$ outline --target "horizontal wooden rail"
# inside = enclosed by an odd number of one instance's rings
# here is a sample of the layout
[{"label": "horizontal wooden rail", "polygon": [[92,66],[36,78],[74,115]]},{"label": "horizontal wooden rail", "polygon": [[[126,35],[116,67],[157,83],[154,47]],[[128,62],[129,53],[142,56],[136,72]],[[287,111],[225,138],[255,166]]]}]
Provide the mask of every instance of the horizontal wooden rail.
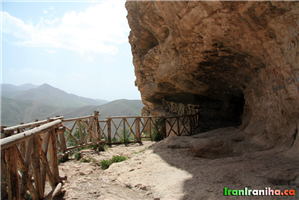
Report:
[{"label": "horizontal wooden rail", "polygon": [[56,120],[32,129],[15,135],[9,136],[11,137],[4,138],[0,140],[1,149],[4,149],[9,147],[15,144],[22,143],[20,142],[25,141],[41,133],[41,132],[45,132],[50,129],[56,128],[61,124],[62,120],[58,119],[59,120]]},{"label": "horizontal wooden rail", "polygon": [[75,118],[63,119],[62,122],[67,122],[79,120],[91,118],[95,117],[99,117],[100,115],[95,116],[93,115],[89,115],[91,116],[86,116]]},{"label": "horizontal wooden rail", "polygon": [[134,118],[143,117],[141,116],[109,116],[105,118],[110,119],[117,119],[130,118]]},{"label": "horizontal wooden rail", "polygon": [[105,118],[110,119],[116,119],[131,118],[173,118],[182,117],[191,116],[195,116],[193,115],[178,115],[176,116],[110,116]]},{"label": "horizontal wooden rail", "polygon": [[[22,128],[29,128],[43,124],[47,123],[49,121],[47,120],[44,120],[40,121],[34,122],[23,124],[18,125],[2,129],[5,131],[3,132],[12,131]],[[54,121],[59,119],[63,119],[63,116],[58,116],[60,117],[49,118],[50,121]]]}]

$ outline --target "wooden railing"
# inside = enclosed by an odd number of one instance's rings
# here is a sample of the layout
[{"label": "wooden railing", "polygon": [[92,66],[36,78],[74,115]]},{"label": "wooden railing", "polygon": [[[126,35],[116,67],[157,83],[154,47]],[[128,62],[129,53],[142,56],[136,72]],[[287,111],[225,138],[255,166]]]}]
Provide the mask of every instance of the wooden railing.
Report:
[{"label": "wooden railing", "polygon": [[[152,138],[154,132],[159,132],[162,136],[164,138],[171,136],[192,135],[194,134],[198,125],[200,119],[200,115],[201,114],[197,113],[193,115],[171,116],[139,116],[117,117],[107,117],[104,126],[107,126],[107,132],[106,143],[110,145],[115,144],[123,143],[125,139],[130,140],[126,142],[137,142],[141,143],[143,138]],[[128,134],[124,134],[126,131]],[[157,127],[157,122],[159,124]],[[118,141],[121,140],[122,142]]]},{"label": "wooden railing", "polygon": [[[68,119],[63,119],[62,121],[63,123],[67,123],[72,126],[67,127],[69,126],[63,124],[63,127],[68,131],[63,134],[60,134],[59,137],[59,143],[58,141],[59,150],[61,153],[58,158],[60,159],[61,158],[66,156],[70,153],[72,149],[81,148],[90,145],[96,145],[105,142],[105,140],[102,140],[100,128],[99,124],[100,120],[97,118],[100,116],[98,111],[95,111],[93,115],[83,117]],[[67,145],[71,137],[75,143],[73,146],[71,146]],[[78,138],[75,137],[73,133],[75,132],[76,130],[78,134]]]},{"label": "wooden railing", "polygon": [[[59,116],[45,120],[15,126],[2,129],[5,134],[4,138],[0,140],[1,150],[1,193],[3,197],[6,190],[8,193],[8,199],[24,199],[28,189],[34,200],[43,199],[51,199],[57,194],[59,194],[62,187],[62,181],[67,177],[59,177],[58,160],[62,158],[67,159],[72,150],[89,145],[97,145],[104,143],[110,145],[115,144],[137,142],[142,143],[142,139],[152,139],[153,132],[159,132],[163,138],[171,136],[191,135],[195,133],[200,119],[198,112],[192,115],[172,116],[137,116],[115,117],[106,117],[106,120],[99,120],[99,112],[95,111],[93,115],[69,119],[65,119]],[[47,179],[53,190],[49,194],[45,195],[45,185]]]},{"label": "wooden railing", "polygon": [[[28,189],[33,199],[51,199],[60,192],[62,185],[61,178],[59,175],[57,157],[56,134],[59,133],[62,122],[60,118],[53,121],[49,120],[47,124],[40,123],[33,126],[41,125],[38,127],[32,128],[31,130],[27,130],[20,133],[14,134],[14,130],[18,131],[30,126],[29,124],[4,129],[4,132],[11,135],[0,140],[1,150],[1,187],[7,187],[8,199],[24,199]],[[53,190],[45,197],[44,193],[45,189],[46,176]],[[6,195],[1,192],[2,196]],[[49,157],[51,161],[47,161]],[[48,145],[49,147],[49,153],[48,150]]]}]

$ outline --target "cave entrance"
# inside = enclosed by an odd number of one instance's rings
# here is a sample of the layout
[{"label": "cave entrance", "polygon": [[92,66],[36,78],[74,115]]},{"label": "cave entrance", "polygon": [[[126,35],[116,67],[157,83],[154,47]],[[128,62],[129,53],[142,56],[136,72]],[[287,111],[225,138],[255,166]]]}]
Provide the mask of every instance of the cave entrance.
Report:
[{"label": "cave entrance", "polygon": [[211,99],[207,98],[204,100],[200,102],[201,108],[200,132],[204,132],[220,128],[232,126],[238,126],[242,124],[242,120],[244,104],[245,104],[244,95],[240,97],[235,96],[228,99],[221,100],[215,99]]},{"label": "cave entrance", "polygon": [[232,126],[238,126],[242,124],[243,109],[245,102],[244,98],[244,94],[236,96],[226,96],[222,98],[218,99],[211,97],[202,96],[198,95],[182,93],[178,93],[180,94],[175,94],[164,97],[166,101],[177,103],[200,105],[201,109],[200,120],[200,132],[204,132],[220,128]]}]

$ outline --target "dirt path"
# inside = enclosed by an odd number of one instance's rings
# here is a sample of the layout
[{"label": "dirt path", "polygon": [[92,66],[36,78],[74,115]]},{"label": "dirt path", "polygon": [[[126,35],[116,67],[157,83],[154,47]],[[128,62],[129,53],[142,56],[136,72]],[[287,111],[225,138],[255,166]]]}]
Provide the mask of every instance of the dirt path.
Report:
[{"label": "dirt path", "polygon": [[[76,161],[69,161],[59,165],[61,176],[67,175],[68,179],[63,188],[65,195],[55,199],[162,199],[168,200],[181,199],[235,199],[235,196],[223,196],[224,187],[230,190],[242,190],[246,187],[250,190],[262,190],[267,187],[276,190],[296,190],[295,199],[299,199],[299,162],[298,157],[292,158],[285,156],[281,149],[271,149],[265,150],[259,146],[255,146],[246,141],[240,132],[234,128],[224,128],[192,136],[170,137],[156,143],[144,142],[143,147],[136,144],[125,147],[124,145],[116,146],[104,152],[97,152],[90,150],[82,151],[83,157],[93,158],[98,162],[104,159],[111,158],[115,155],[122,155],[130,157],[127,161],[112,164],[107,170],[103,170],[94,163],[84,163]],[[276,199],[276,196],[254,196],[254,199]],[[253,196],[241,196],[245,200],[253,199]],[[290,197],[280,197],[286,199]]]},{"label": "dirt path", "polygon": [[[129,186],[121,185],[117,183],[113,180],[106,181],[101,178],[104,171],[97,163],[104,159],[109,159],[116,155],[122,155],[131,158],[140,153],[143,153],[145,149],[155,143],[148,141],[144,141],[143,145],[135,144],[131,144],[127,146],[123,145],[114,146],[103,152],[96,151],[92,150],[82,150],[81,152],[82,158],[90,159],[94,159],[93,162],[86,163],[74,160],[74,156],[70,158],[70,160],[64,163],[59,163],[59,168],[60,176],[67,176],[67,180],[63,186],[62,195],[55,198],[56,200],[65,199],[79,199],[77,200],[93,199],[154,199],[150,192],[146,190],[133,188]],[[50,190],[48,185],[48,190]]]}]

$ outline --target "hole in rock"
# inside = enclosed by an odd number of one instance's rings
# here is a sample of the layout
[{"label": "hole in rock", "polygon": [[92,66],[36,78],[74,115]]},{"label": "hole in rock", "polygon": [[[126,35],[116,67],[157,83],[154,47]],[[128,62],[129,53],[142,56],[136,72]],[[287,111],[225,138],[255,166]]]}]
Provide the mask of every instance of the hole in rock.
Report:
[{"label": "hole in rock", "polygon": [[200,122],[200,132],[204,132],[220,128],[231,126],[237,126],[241,125],[242,121],[243,109],[245,101],[244,96],[239,94],[236,96],[228,96],[220,100],[215,98],[185,93],[178,93],[180,94],[175,94],[164,97],[166,101],[178,103],[200,105],[201,109]]}]

